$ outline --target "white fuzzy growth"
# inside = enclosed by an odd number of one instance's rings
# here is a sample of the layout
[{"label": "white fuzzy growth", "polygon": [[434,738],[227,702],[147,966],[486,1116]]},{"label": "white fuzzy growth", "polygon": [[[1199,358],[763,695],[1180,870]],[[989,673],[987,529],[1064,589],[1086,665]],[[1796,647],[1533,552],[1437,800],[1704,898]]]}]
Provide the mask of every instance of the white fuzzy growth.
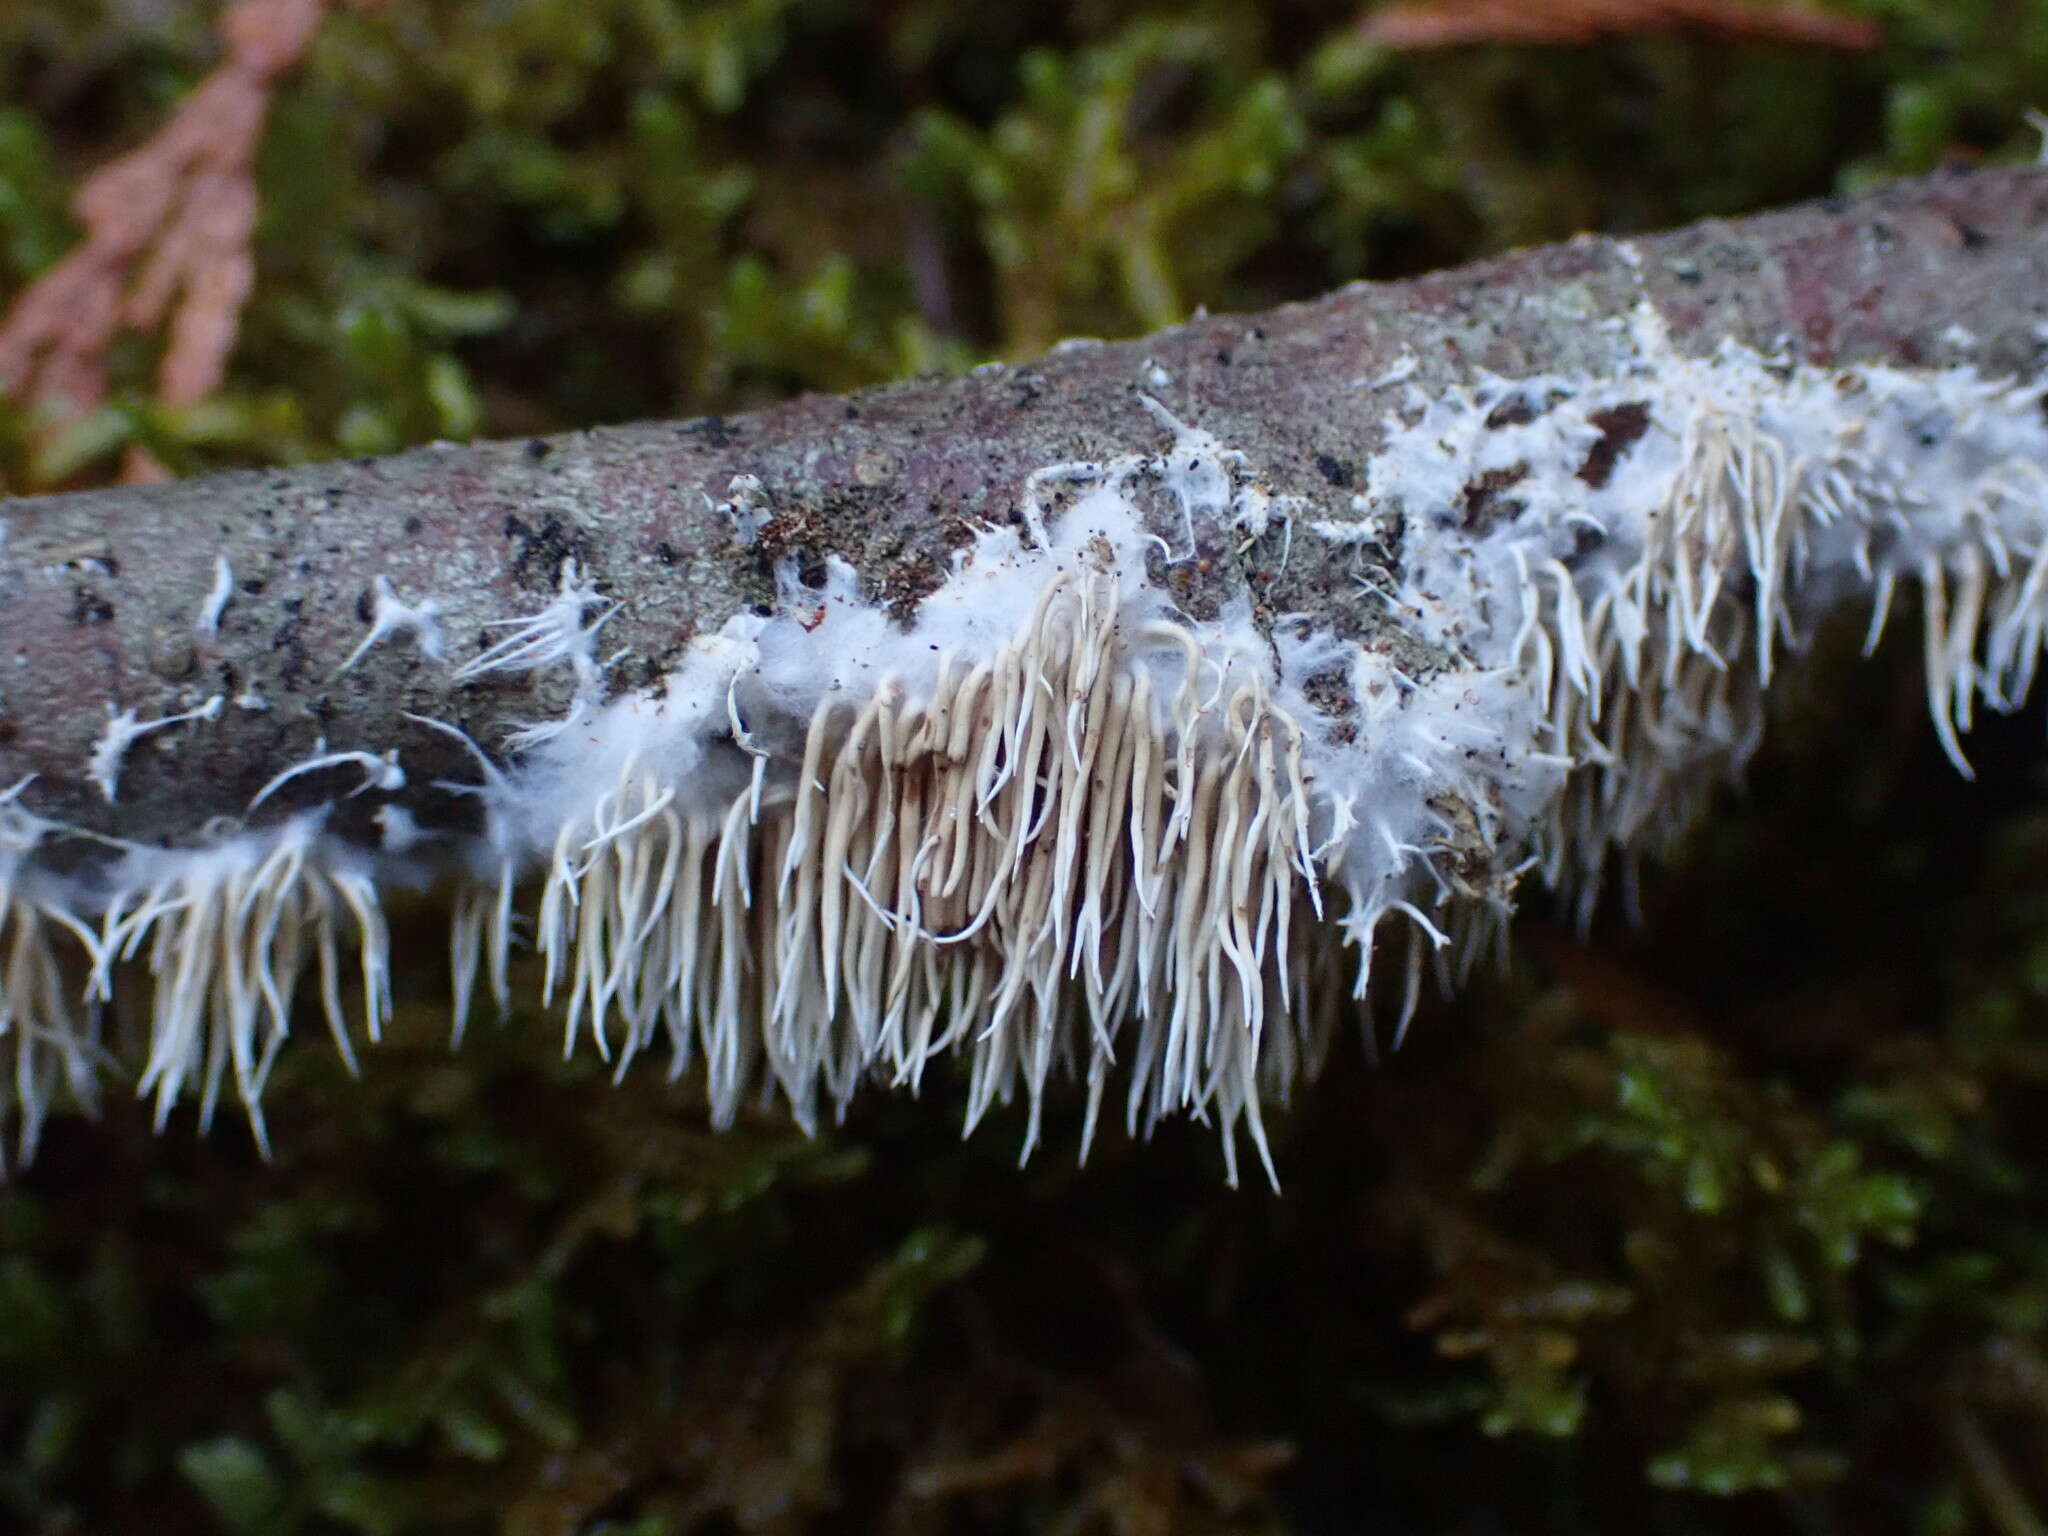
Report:
[{"label": "white fuzzy growth", "polygon": [[[1394,428],[1370,469],[1375,500],[1407,516],[1405,599],[1426,635],[1533,678],[1546,717],[1545,748],[1584,766],[1547,814],[1540,849],[1552,880],[1576,879],[1589,900],[1609,851],[1661,845],[1690,821],[1705,791],[1748,759],[1761,728],[1760,698],[1782,649],[1802,647],[1818,619],[1854,593],[1874,596],[1873,639],[1901,581],[1923,589],[1930,712],[1945,750],[1967,775],[1959,740],[1975,704],[2011,710],[2027,695],[2048,620],[2048,436],[2039,387],[1987,379],[1968,366],[1940,371],[1799,368],[1728,344],[1705,360],[1675,354],[1647,306],[1630,323],[1636,361],[1614,376],[1495,379],[1435,399]],[[1507,493],[1520,510],[1477,537],[1459,525],[1461,490],[1487,471],[1519,475]],[[1640,411],[1643,430],[1600,486],[1584,473],[1594,446],[1621,410]],[[1485,600],[1506,593],[1515,627],[1473,623]]]},{"label": "white fuzzy growth", "polygon": [[[1279,963],[1317,896],[1301,729],[1284,707],[1268,651],[1242,616],[1203,630],[1184,625],[1144,576],[1145,535],[1112,489],[1127,467],[1110,466],[1039,549],[1006,530],[986,533],[902,635],[839,568],[816,594],[787,578],[780,617],[737,620],[701,642],[659,696],[620,702],[540,751],[492,800],[548,861],[536,933],[550,989],[568,993],[568,1044],[583,1036],[621,1063],[666,1038],[678,1070],[701,1053],[721,1122],[765,1078],[809,1125],[822,1095],[840,1106],[870,1074],[914,1087],[932,1056],[959,1048],[969,1056],[969,1123],[1021,1086],[1036,1106],[1057,1062],[1083,1065],[1093,1118],[1120,1035],[1139,1017],[1127,1111],[1138,1122],[1181,1108],[1248,1125],[1263,1155],[1260,1089],[1283,1086],[1316,1043],[1304,980]],[[483,949],[465,927],[465,961]]]},{"label": "white fuzzy growth", "polygon": [[127,752],[138,739],[157,730],[189,721],[217,719],[225,703],[225,696],[215,695],[194,709],[148,721],[139,720],[134,708],[124,708],[117,712],[109,704],[107,723],[89,755],[86,776],[97,786],[108,803],[116,802],[120,774]]},{"label": "white fuzzy growth", "polygon": [[374,818],[380,829],[382,848],[388,852],[400,854],[410,853],[434,835],[421,827],[411,812],[401,805],[389,804],[379,808]]},{"label": "white fuzzy growth", "polygon": [[393,792],[403,789],[407,781],[395,748],[380,754],[361,751],[318,752],[312,757],[287,768],[268,781],[251,799],[249,808],[253,810],[286,784],[296,778],[337,767],[354,766],[363,769],[363,779],[350,793],[352,797],[373,790]]},{"label": "white fuzzy growth", "polygon": [[[556,597],[533,615],[494,622],[486,628],[505,632],[493,644],[456,670],[453,678],[462,683],[496,672],[533,672],[566,663],[576,680],[571,720],[587,714],[602,697],[604,668],[597,659],[596,637],[619,605],[606,605],[595,586],[585,580],[575,559],[570,558],[561,567]],[[516,750],[538,744],[561,730],[566,721],[524,727],[512,738]],[[586,624],[585,613],[600,606],[603,611]]]},{"label": "white fuzzy growth", "polygon": [[774,514],[760,478],[749,473],[733,476],[729,483],[726,501],[714,505],[713,509],[730,520],[739,543],[750,546],[756,542],[761,530],[774,521]]},{"label": "white fuzzy growth", "polygon": [[1390,367],[1375,378],[1355,381],[1359,387],[1377,391],[1391,388],[1409,381],[1420,369],[1420,358],[1411,350],[1405,349]]},{"label": "white fuzzy growth", "polygon": [[[87,880],[46,875],[36,857],[51,833],[11,796],[0,801],[0,1039],[14,1039],[23,1132],[56,1088],[90,1089],[91,1015],[61,975],[59,938],[84,950],[90,999],[103,997],[127,957],[155,971],[156,1017],[145,1083],[162,1113],[190,1087],[208,1109],[229,1082],[251,1110],[289,1022],[292,978],[317,968],[330,1027],[346,1050],[339,946],[353,945],[372,1036],[385,1013],[379,881],[415,871],[428,852],[458,874],[452,932],[458,1034],[479,989],[506,1007],[521,884],[538,877],[533,933],[566,1033],[624,1067],[659,1043],[679,1073],[701,1061],[716,1118],[770,1089],[808,1126],[874,1079],[915,1090],[936,1058],[961,1058],[969,1122],[1019,1092],[1031,1102],[1027,1151],[1056,1070],[1086,1084],[1085,1145],[1117,1073],[1130,1126],[1189,1112],[1267,1153],[1261,1112],[1315,1067],[1339,1021],[1360,1016],[1383,918],[1407,933],[1403,1026],[1428,954],[1498,932],[1526,869],[1592,894],[1610,858],[1660,846],[1754,747],[1772,672],[1832,607],[1867,594],[1877,634],[1901,583],[1920,588],[1931,714],[1956,764],[1974,709],[2018,706],[2048,635],[2048,432],[2039,391],[1954,370],[1808,369],[1731,346],[1700,360],[1677,355],[1647,309],[1622,329],[1627,360],[1609,375],[1488,379],[1432,397],[1408,382],[1349,520],[1313,517],[1254,478],[1241,455],[1147,399],[1167,449],[1039,469],[1024,486],[1023,529],[985,530],[904,628],[864,595],[857,573],[830,559],[816,588],[785,567],[771,616],[739,615],[696,641],[662,687],[605,702],[595,637],[611,610],[573,562],[540,612],[511,621],[457,677],[567,665],[578,685],[569,720],[526,731],[509,767],[477,753],[485,836],[427,834],[400,806],[382,808],[378,853],[343,845],[315,813],[197,850],[131,850]],[[1347,639],[1303,617],[1254,621],[1248,602],[1196,623],[1157,579],[1219,536],[1249,547],[1299,520],[1356,576],[1355,602],[1422,646]],[[358,794],[399,784],[396,754],[342,753],[288,767],[258,797],[317,767],[365,768]],[[1143,522],[1144,491],[1164,492],[1174,510],[1163,533]],[[110,737],[106,790],[133,733],[133,716]],[[1326,923],[1356,950],[1343,975]]]},{"label": "white fuzzy growth", "polygon": [[[1431,801],[1458,794],[1476,832],[1494,835],[1498,810],[1554,796],[1564,765],[1538,753],[1510,769],[1493,760],[1484,701],[1498,682],[1459,676],[1417,686],[1356,645],[1254,628],[1247,608],[1191,625],[1146,572],[1162,542],[1139,522],[1128,489],[1149,476],[1176,498],[1185,530],[1234,524],[1245,501],[1236,455],[1158,412],[1176,434],[1172,452],[1040,471],[1032,490],[1072,498],[1056,519],[1036,500],[1025,511],[1031,536],[988,530],[904,632],[861,596],[854,572],[831,561],[817,591],[785,569],[776,617],[739,616],[699,642],[664,688],[587,715],[484,790],[507,870],[538,855],[546,871],[536,930],[549,992],[567,995],[567,1047],[583,1039],[622,1064],[663,1038],[679,1071],[701,1054],[721,1121],[766,1080],[807,1124],[873,1074],[914,1087],[934,1055],[966,1053],[969,1122],[1021,1089],[1036,1109],[1055,1065],[1086,1077],[1091,1131],[1114,1062],[1129,1059],[1126,1117],[1135,1126],[1181,1110],[1247,1128],[1265,1155],[1260,1109],[1320,1054],[1343,983],[1307,931],[1328,914],[1364,949],[1383,914],[1400,911],[1440,943],[1422,906],[1450,888],[1423,871],[1454,826]],[[473,902],[457,924],[459,989],[487,957],[499,981],[508,922]],[[1339,672],[1360,701],[1362,723],[1340,739],[1300,692],[1308,677]],[[1324,876],[1342,893],[1326,910]]]},{"label": "white fuzzy growth", "polygon": [[374,600],[369,630],[337,669],[337,676],[347,673],[378,643],[393,636],[410,636],[422,655],[434,662],[446,657],[446,645],[439,622],[442,604],[430,596],[413,605],[401,600],[388,579],[379,575],[373,583]]},{"label": "white fuzzy growth", "polygon": [[201,635],[214,636],[218,634],[221,622],[234,591],[233,571],[225,554],[216,556],[214,579],[195,624],[196,629]]}]

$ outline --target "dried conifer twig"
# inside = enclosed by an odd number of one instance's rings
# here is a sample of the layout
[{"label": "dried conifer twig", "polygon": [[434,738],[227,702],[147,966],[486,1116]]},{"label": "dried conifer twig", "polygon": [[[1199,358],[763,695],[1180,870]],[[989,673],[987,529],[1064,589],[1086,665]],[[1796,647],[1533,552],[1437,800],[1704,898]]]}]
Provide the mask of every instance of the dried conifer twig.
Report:
[{"label": "dried conifer twig", "polygon": [[1361,23],[1363,35],[1375,44],[1398,49],[1420,49],[1477,43],[1582,43],[1664,29],[1687,28],[1741,41],[1785,43],[1865,52],[1881,42],[1881,27],[1875,19],[1837,14],[1799,5],[1754,3],[1750,0],[1417,0],[1371,12]]},{"label": "dried conifer twig", "polygon": [[[73,209],[87,236],[75,250],[18,295],[0,328],[0,387],[16,401],[61,422],[86,413],[106,398],[106,351],[121,333],[166,331],[155,393],[167,406],[195,405],[219,388],[254,279],[252,244],[258,205],[253,166],[276,86],[302,60],[323,17],[337,0],[239,0],[222,18],[218,30],[227,55],[154,137],[94,172],[77,192]],[[163,473],[144,449],[134,448],[124,465],[124,479],[159,479]]]}]

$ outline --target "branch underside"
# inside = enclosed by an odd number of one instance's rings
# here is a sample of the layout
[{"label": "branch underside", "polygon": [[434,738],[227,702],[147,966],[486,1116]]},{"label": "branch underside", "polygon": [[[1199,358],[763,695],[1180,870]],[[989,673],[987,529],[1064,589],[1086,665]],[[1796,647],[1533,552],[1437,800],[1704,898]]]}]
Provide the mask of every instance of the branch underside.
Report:
[{"label": "branch underside", "polygon": [[[917,582],[875,551],[891,512],[831,532],[761,450],[703,494],[695,550],[719,552],[727,603],[657,650],[646,644],[654,591],[601,539],[563,535],[527,556],[524,599],[451,564],[431,583],[399,555],[368,571],[360,613],[297,666],[329,683],[324,716],[242,673],[110,697],[85,749],[46,726],[0,801],[0,1047],[13,1046],[3,1108],[26,1155],[53,1098],[93,1096],[101,1007],[121,985],[154,989],[140,1088],[164,1115],[189,1092],[207,1113],[231,1092],[263,1138],[260,1094],[307,981],[344,1053],[388,1014],[384,892],[429,885],[448,889],[458,1034],[478,990],[506,1001],[506,959],[524,910],[567,1031],[619,1065],[662,1043],[676,1072],[702,1065],[717,1119],[768,1090],[807,1126],[869,1081],[912,1087],[937,1055],[966,1057],[969,1120],[1021,1092],[1037,1114],[1056,1067],[1083,1080],[1090,1138],[1114,1075],[1133,1130],[1176,1112],[1215,1120],[1233,1179],[1240,1128],[1272,1173],[1260,1111],[1315,1069],[1337,1028],[1365,1012],[1375,936],[1391,916],[1404,932],[1403,1025],[1426,961],[1467,962],[1504,923],[1527,871],[1592,898],[1603,868],[1668,841],[1754,749],[1773,669],[1839,606],[1867,603],[1875,638],[1902,582],[1919,589],[1934,726],[1957,764],[1974,707],[2014,709],[2027,693],[2048,620],[2048,430],[2030,337],[2043,238],[2028,228],[1999,330],[1971,331],[1990,301],[1962,282],[1934,338],[1853,360],[1729,330],[1661,301],[1649,277],[1688,236],[1610,249],[1634,285],[1512,372],[1444,365],[1446,321],[1323,400],[1357,455],[1302,457],[1287,399],[1253,430],[1156,360],[1078,457],[1023,443],[987,451],[1013,471],[995,496],[947,504]],[[270,599],[238,585],[232,537],[197,566],[181,633],[203,653]],[[31,502],[6,505],[0,593],[76,581]],[[223,739],[240,754],[217,788],[162,794]],[[2021,224],[2040,219],[2041,177],[2016,173],[1996,204]],[[181,817],[149,840],[119,810],[137,779],[144,808]],[[27,601],[20,655],[45,666],[56,645]],[[333,708],[362,667],[401,696]],[[506,683],[547,712],[505,736]],[[1540,292],[1559,313],[1583,308],[1583,276]]]}]

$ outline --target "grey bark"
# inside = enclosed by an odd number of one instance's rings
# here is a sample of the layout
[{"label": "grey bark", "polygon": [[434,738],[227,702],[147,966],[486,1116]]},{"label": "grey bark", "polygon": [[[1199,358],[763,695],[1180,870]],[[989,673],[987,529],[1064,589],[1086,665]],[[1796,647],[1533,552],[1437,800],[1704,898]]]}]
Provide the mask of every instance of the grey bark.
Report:
[{"label": "grey bark", "polygon": [[[476,778],[459,744],[403,719],[407,710],[455,723],[492,748],[504,722],[558,716],[567,698],[559,679],[499,675],[462,685],[400,636],[337,672],[367,631],[376,577],[409,601],[435,598],[453,664],[491,643],[486,624],[539,608],[570,557],[621,607],[604,631],[614,688],[660,677],[690,638],[774,594],[774,562],[846,558],[874,597],[906,615],[980,523],[1018,517],[1021,486],[1035,467],[1160,448],[1168,440],[1140,393],[1237,449],[1272,492],[1305,498],[1317,518],[1353,519],[1376,495],[1362,474],[1401,386],[1380,382],[1412,355],[1409,381],[1434,390],[1478,374],[1610,369],[1627,345],[1608,322],[1649,301],[1681,349],[1703,354],[1727,337],[1812,364],[1973,362],[1991,374],[2038,371],[2048,310],[2048,173],[2003,168],[1893,184],[1866,194],[1624,243],[1586,238],[1399,284],[1365,284],[1255,316],[1204,317],[1137,342],[1066,346],[1039,361],[831,397],[806,397],[753,415],[606,428],[527,442],[432,447],[392,457],[216,475],[155,487],[0,501],[0,789],[32,774],[35,812],[124,838],[179,842],[221,815],[237,816],[272,775],[316,750],[400,749],[411,784],[399,797],[428,826],[460,820],[471,802],[430,790],[434,777]],[[1357,596],[1356,568],[1283,553],[1278,534],[1242,551],[1233,529],[1201,529],[1201,558],[1166,571],[1196,617],[1234,591],[1249,591],[1262,614],[1308,611],[1355,635],[1378,621]],[[112,805],[86,773],[111,707],[149,720],[216,695],[262,697],[267,711],[228,706],[217,721],[145,736],[127,755]],[[758,477],[774,518],[750,544],[720,508],[738,475]],[[223,554],[236,582],[217,635],[194,628]],[[265,805],[261,820],[355,782],[310,776]],[[1628,451],[1622,422],[1598,454]],[[369,796],[347,810],[366,834]]]}]

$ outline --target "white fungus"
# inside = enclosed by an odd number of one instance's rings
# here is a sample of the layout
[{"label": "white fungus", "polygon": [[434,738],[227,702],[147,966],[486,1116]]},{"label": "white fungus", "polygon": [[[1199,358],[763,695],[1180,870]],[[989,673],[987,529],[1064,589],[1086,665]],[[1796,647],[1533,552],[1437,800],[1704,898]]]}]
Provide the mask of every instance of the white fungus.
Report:
[{"label": "white fungus", "polygon": [[[1239,1130],[1270,1168],[1262,1113],[1315,1068],[1341,1023],[1362,1018],[1383,922],[1405,935],[1397,1039],[1431,953],[1470,959],[1502,926],[1527,871],[1591,898],[1611,862],[1661,848],[1755,747],[1768,680],[1829,610],[1864,596],[1880,632],[1900,584],[1919,588],[1934,728],[1956,764],[1975,708],[2017,708],[2048,633],[2048,432],[2040,389],[1955,369],[1807,368],[1730,344],[1701,359],[1678,354],[1646,307],[1623,327],[1629,361],[1602,376],[1489,377],[1430,397],[1410,383],[1347,519],[1308,518],[1216,437],[1147,400],[1168,449],[1038,469],[1023,486],[1023,527],[984,529],[903,627],[831,558],[818,588],[780,567],[777,604],[697,638],[661,686],[606,698],[595,636],[611,610],[573,562],[540,612],[492,627],[497,638],[455,675],[565,667],[576,686],[567,718],[525,731],[505,764],[476,749],[483,833],[428,835],[398,806],[380,810],[381,850],[345,843],[318,809],[193,850],[129,849],[77,876],[38,861],[60,830],[0,795],[0,1043],[16,1042],[10,1089],[25,1147],[57,1089],[90,1092],[93,1012],[129,959],[154,973],[157,1009],[144,1085],[163,1113],[189,1087],[209,1110],[228,1083],[253,1117],[299,974],[315,970],[330,1029],[348,1050],[339,956],[348,945],[371,1038],[387,1012],[381,884],[451,876],[457,1033],[481,987],[504,1007],[522,892],[567,1049],[592,1048],[619,1068],[664,1045],[672,1072],[701,1069],[719,1122],[767,1089],[809,1126],[873,1080],[916,1090],[934,1060],[960,1059],[969,1125],[1000,1100],[1025,1096],[1028,1152],[1055,1072],[1081,1081],[1086,1146],[1117,1078],[1127,1126],[1187,1112],[1217,1125],[1233,1177]],[[1255,614],[1242,597],[1201,621],[1182,610],[1167,579],[1210,538],[1241,552],[1299,520],[1353,564],[1358,623]],[[319,755],[272,782],[342,763],[370,772],[356,793],[398,784],[396,755]],[[84,951],[84,987],[57,959],[61,940]]]},{"label": "white fungus", "polygon": [[[565,560],[559,575],[557,595],[531,616],[494,622],[486,628],[505,631],[492,645],[454,671],[453,678],[462,683],[495,672],[534,672],[563,662],[570,666],[576,681],[576,714],[586,710],[602,692],[602,670],[594,649],[597,633],[617,609],[617,604],[605,605],[596,588],[585,581],[575,558]],[[586,625],[585,612],[603,605],[604,611]]]},{"label": "white fungus", "polygon": [[373,583],[374,598],[369,630],[337,669],[336,676],[347,673],[379,642],[394,635],[409,635],[422,655],[437,662],[445,658],[446,648],[439,622],[441,603],[430,597],[411,605],[400,599],[388,579],[380,574]]},{"label": "white fungus", "polygon": [[195,624],[196,631],[204,636],[218,635],[221,622],[234,591],[234,580],[231,565],[224,553],[216,556],[214,578]]},{"label": "white fungus", "polygon": [[706,498],[707,504],[730,521],[736,538],[742,545],[751,546],[756,542],[761,531],[775,519],[773,511],[760,478],[749,473],[731,477],[725,502],[713,504]]},{"label": "white fungus", "polygon": [[287,768],[268,781],[250,800],[249,807],[252,811],[294,778],[336,767],[351,766],[359,767],[365,772],[362,781],[349,795],[356,796],[374,789],[393,793],[404,788],[407,781],[395,748],[381,754],[359,751],[330,752],[319,750],[311,757]]},{"label": "white fungus", "polygon": [[117,798],[119,777],[126,754],[135,741],[152,732],[188,721],[218,719],[225,701],[224,695],[214,695],[194,709],[148,721],[139,720],[133,707],[117,711],[109,703],[107,723],[89,755],[86,777],[98,786],[105,800],[112,804]]}]

